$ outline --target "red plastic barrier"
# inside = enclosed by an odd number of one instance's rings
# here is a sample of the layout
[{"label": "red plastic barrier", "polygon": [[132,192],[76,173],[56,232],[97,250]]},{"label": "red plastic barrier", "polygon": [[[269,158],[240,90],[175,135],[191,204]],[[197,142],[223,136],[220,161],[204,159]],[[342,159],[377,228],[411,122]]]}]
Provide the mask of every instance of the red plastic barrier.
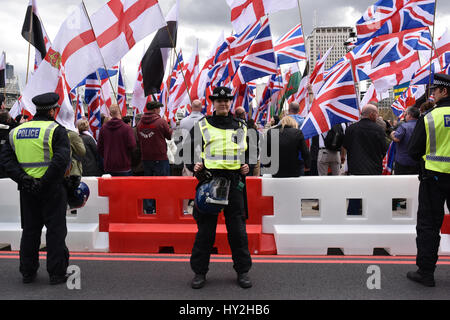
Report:
[{"label": "red plastic barrier", "polygon": [[450,214],[445,214],[444,217],[443,223],[441,229],[441,234],[450,234]]},{"label": "red plastic barrier", "polygon": [[[98,178],[99,196],[109,197],[109,214],[100,214],[100,232],[109,232],[109,244],[110,252],[117,253],[159,253],[161,248],[172,247],[175,253],[191,253],[197,230],[197,226],[192,215],[183,215],[183,199],[194,199],[197,180],[191,177],[115,177],[113,178]],[[247,225],[250,253],[255,254],[275,254],[276,250],[273,235],[262,234],[262,215],[273,214],[272,198],[261,197],[261,179],[255,178],[248,178],[247,183],[249,206],[249,218]],[[230,254],[225,223],[222,213],[218,223],[215,247],[220,254]],[[156,214],[150,215],[143,214],[143,199],[156,199]]]}]

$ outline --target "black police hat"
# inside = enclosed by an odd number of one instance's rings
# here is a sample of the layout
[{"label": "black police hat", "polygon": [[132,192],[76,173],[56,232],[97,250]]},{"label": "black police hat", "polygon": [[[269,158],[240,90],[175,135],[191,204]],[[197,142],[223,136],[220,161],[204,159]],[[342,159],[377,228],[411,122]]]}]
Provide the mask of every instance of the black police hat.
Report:
[{"label": "black police hat", "polygon": [[224,87],[218,87],[214,89],[213,93],[214,94],[209,96],[210,100],[213,101],[219,99],[232,100],[234,99],[234,95],[232,95],[232,91],[230,88]]},{"label": "black police hat", "polygon": [[150,110],[163,107],[163,104],[159,102],[155,101],[152,101],[148,103],[147,104],[146,106],[147,110]]},{"label": "black police hat", "polygon": [[32,100],[33,104],[35,104],[36,108],[36,111],[41,111],[50,110],[54,108],[60,108],[60,106],[58,102],[60,98],[58,94],[53,92],[49,92],[49,93],[42,94],[34,97]]},{"label": "black police hat", "polygon": [[435,75],[434,73],[434,80],[432,86],[431,84],[431,88],[435,88],[440,86],[449,87],[450,87],[450,77],[449,75],[436,73]]}]

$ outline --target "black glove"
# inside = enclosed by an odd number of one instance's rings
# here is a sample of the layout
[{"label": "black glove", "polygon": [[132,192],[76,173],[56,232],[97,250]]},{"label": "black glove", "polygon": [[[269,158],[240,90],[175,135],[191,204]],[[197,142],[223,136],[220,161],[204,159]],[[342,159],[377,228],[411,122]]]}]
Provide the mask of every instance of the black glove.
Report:
[{"label": "black glove", "polygon": [[194,176],[199,180],[199,184],[207,180],[210,180],[212,177],[212,173],[204,168],[202,170],[195,172],[194,171]]},{"label": "black glove", "polygon": [[20,190],[36,195],[40,193],[41,189],[41,185],[40,181],[36,179],[29,175],[24,175],[21,180],[20,185]]},{"label": "black glove", "polygon": [[79,176],[70,176],[65,178],[65,183],[67,188],[68,194],[71,194],[75,192],[75,191],[78,187],[81,181],[81,177]]}]

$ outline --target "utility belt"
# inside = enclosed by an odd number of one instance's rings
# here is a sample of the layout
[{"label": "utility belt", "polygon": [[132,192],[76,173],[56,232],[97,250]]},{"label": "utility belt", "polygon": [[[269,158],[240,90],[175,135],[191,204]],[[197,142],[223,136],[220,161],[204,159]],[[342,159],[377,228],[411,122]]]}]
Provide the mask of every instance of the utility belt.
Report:
[{"label": "utility belt", "polygon": [[422,181],[433,180],[437,181],[441,181],[450,182],[450,174],[443,173],[431,171],[430,170],[426,170],[419,174],[419,180]]}]

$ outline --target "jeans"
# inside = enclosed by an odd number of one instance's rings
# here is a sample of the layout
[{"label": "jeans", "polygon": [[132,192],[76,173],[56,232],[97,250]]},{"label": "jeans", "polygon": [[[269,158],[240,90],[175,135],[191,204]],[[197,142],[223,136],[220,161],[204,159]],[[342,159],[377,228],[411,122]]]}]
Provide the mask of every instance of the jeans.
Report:
[{"label": "jeans", "polygon": [[[170,165],[168,160],[143,160],[144,172],[145,176],[170,176]],[[156,210],[155,205],[155,199],[144,199],[144,210],[148,213],[152,213]]]}]

